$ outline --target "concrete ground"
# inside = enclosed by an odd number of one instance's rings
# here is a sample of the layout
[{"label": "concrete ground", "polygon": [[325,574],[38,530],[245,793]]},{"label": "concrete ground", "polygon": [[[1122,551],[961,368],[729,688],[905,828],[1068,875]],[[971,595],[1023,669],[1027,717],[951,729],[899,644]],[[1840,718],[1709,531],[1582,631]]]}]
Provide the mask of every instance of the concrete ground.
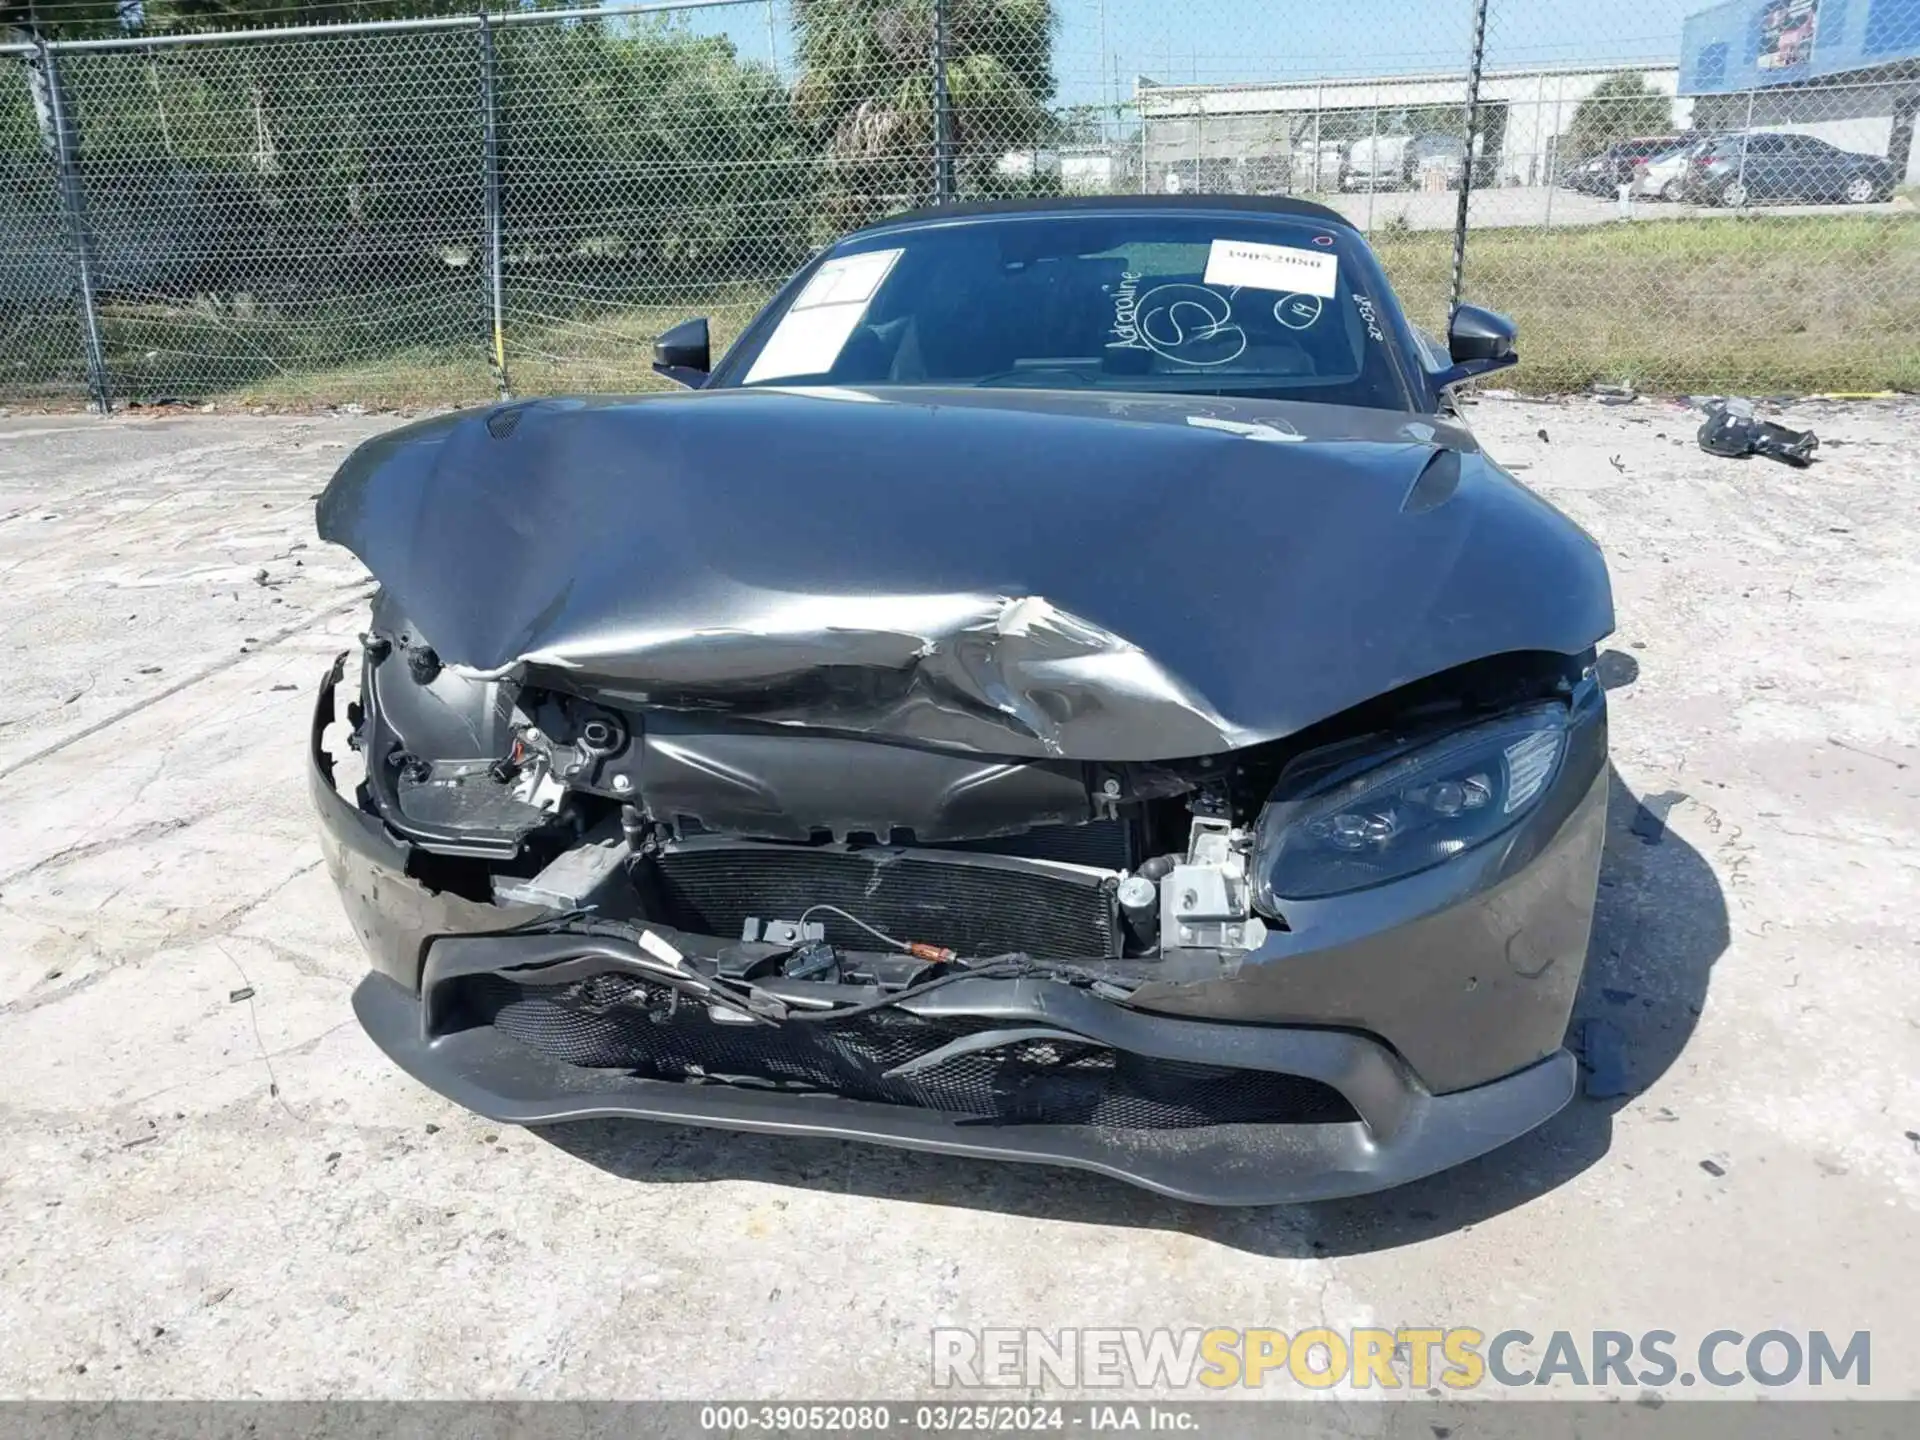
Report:
[{"label": "concrete ground", "polygon": [[929,1326],[1470,1326],[1546,1336],[1556,1330],[1676,1331],[1683,1356],[1712,1329],[1872,1331],[1872,1395],[1920,1393],[1920,942],[1912,918],[1920,903],[1920,406],[1806,406],[1825,444],[1812,470],[1706,458],[1678,406],[1486,401],[1472,415],[1489,448],[1600,538],[1612,564],[1620,621],[1607,655],[1618,782],[1582,1019],[1594,1019],[1630,1094],[1578,1101],[1540,1132],[1453,1173],[1369,1199],[1310,1208],[1208,1212],[1072,1173],[643,1125],[587,1124],[535,1135],[466,1116],[385,1064],[348,1015],[362,962],[319,861],[302,778],[312,684],[356,630],[366,584],[355,562],[312,538],[312,499],[349,445],[392,422],[376,418],[5,418],[0,421],[0,1395],[41,1397],[904,1396],[929,1389]]}]

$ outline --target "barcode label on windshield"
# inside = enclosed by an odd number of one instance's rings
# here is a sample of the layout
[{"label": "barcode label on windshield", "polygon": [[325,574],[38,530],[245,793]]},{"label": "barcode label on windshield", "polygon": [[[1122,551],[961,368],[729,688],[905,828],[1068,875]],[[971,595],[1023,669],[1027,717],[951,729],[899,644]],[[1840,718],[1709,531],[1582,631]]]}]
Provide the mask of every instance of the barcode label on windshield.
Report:
[{"label": "barcode label on windshield", "polygon": [[1203,281],[1210,286],[1238,286],[1331,298],[1336,294],[1337,257],[1329,251],[1312,251],[1279,245],[1217,239],[1212,241]]}]

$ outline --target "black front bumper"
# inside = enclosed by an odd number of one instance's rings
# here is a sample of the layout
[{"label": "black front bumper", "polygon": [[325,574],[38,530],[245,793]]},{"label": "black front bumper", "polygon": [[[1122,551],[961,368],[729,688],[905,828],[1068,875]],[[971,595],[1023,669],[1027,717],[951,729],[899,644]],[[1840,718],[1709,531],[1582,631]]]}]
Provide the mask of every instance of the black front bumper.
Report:
[{"label": "black front bumper", "polygon": [[493,1024],[452,1024],[435,998],[464,977],[532,970],[561,961],[625,965],[619,945],[597,937],[498,934],[542,913],[465,899],[411,879],[407,844],[337,791],[321,738],[332,717],[338,668],[323,687],[314,722],[310,779],[328,864],[376,969],[355,991],[354,1009],[371,1038],[411,1076],[465,1107],[502,1122],[537,1124],[593,1117],[627,1117],[771,1133],[854,1139],[981,1158],[1055,1163],[1110,1175],[1180,1199],[1217,1204],[1288,1203],[1379,1191],[1486,1154],[1541,1124],[1572,1098],[1577,1065],[1561,1043],[1585,955],[1607,794],[1603,711],[1579,726],[1553,795],[1504,841],[1399,884],[1302,912],[1263,949],[1203,981],[1150,985],[1123,1006],[1049,979],[965,980],[907,1003],[915,1015],[1062,1030],[1130,1058],[1294,1076],[1339,1093],[1355,1118],[1309,1123],[1227,1123],[1143,1130],[1092,1124],[1021,1123],[835,1095],[644,1078],[626,1069],[573,1065],[509,1037]]},{"label": "black front bumper", "polygon": [[[1060,1027],[1141,1055],[1199,1064],[1260,1068],[1319,1080],[1346,1095],[1364,1118],[1341,1124],[1242,1124],[1132,1132],[1079,1125],[992,1125],[971,1117],[900,1105],[639,1078],[617,1070],[578,1068],[550,1058],[486,1025],[429,1034],[421,1001],[382,975],[365,978],[354,994],[355,1013],[376,1044],[413,1077],[471,1111],[505,1122],[529,1125],[607,1116],[696,1124],[763,1133],[874,1141],[906,1148],[997,1160],[1047,1162],[1102,1173],[1184,1200],[1225,1206],[1301,1202],[1384,1189],[1465,1162],[1532,1129],[1563,1106],[1574,1091],[1575,1063],[1565,1051],[1491,1085],[1434,1097],[1377,1041],[1342,1031],[1230,1026],[1144,1015],[1049,981],[970,981],[938,992],[938,1009]],[[506,937],[440,942],[429,955],[430,967],[452,946],[462,963],[515,965],[515,942],[549,937]]]}]

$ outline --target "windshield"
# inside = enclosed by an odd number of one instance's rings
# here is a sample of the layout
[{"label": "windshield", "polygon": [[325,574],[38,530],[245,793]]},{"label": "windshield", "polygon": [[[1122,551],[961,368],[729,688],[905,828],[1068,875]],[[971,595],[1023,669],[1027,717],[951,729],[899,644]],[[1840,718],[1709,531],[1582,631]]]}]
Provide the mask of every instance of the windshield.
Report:
[{"label": "windshield", "polygon": [[714,379],[717,385],[927,385],[1079,389],[1296,399],[1400,410],[1415,409],[1395,341],[1397,313],[1360,242],[1339,227],[1261,217],[1104,215],[976,219],[856,238],[836,248],[746,333]]}]

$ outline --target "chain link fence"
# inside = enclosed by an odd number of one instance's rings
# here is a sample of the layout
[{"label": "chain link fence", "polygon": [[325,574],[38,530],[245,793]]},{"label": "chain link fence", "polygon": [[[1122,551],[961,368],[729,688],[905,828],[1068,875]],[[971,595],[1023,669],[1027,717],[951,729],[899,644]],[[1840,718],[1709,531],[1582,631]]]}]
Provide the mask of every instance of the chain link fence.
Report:
[{"label": "chain link fence", "polygon": [[851,227],[911,206],[986,197],[1209,192],[1311,196],[1365,229],[1415,318],[1437,330],[1459,298],[1515,314],[1526,359],[1508,383],[1541,391],[1610,383],[1659,390],[1797,392],[1920,387],[1919,0],[1551,0],[1307,0],[1279,9],[1246,0],[692,0],[673,6],[449,16],[220,34],[172,31],[158,2],[132,14],[146,29],[0,42],[0,401],[123,404],[228,398],[266,404],[470,403],[501,394],[650,388],[649,340],[681,317],[708,314],[723,345],[810,251]]}]

